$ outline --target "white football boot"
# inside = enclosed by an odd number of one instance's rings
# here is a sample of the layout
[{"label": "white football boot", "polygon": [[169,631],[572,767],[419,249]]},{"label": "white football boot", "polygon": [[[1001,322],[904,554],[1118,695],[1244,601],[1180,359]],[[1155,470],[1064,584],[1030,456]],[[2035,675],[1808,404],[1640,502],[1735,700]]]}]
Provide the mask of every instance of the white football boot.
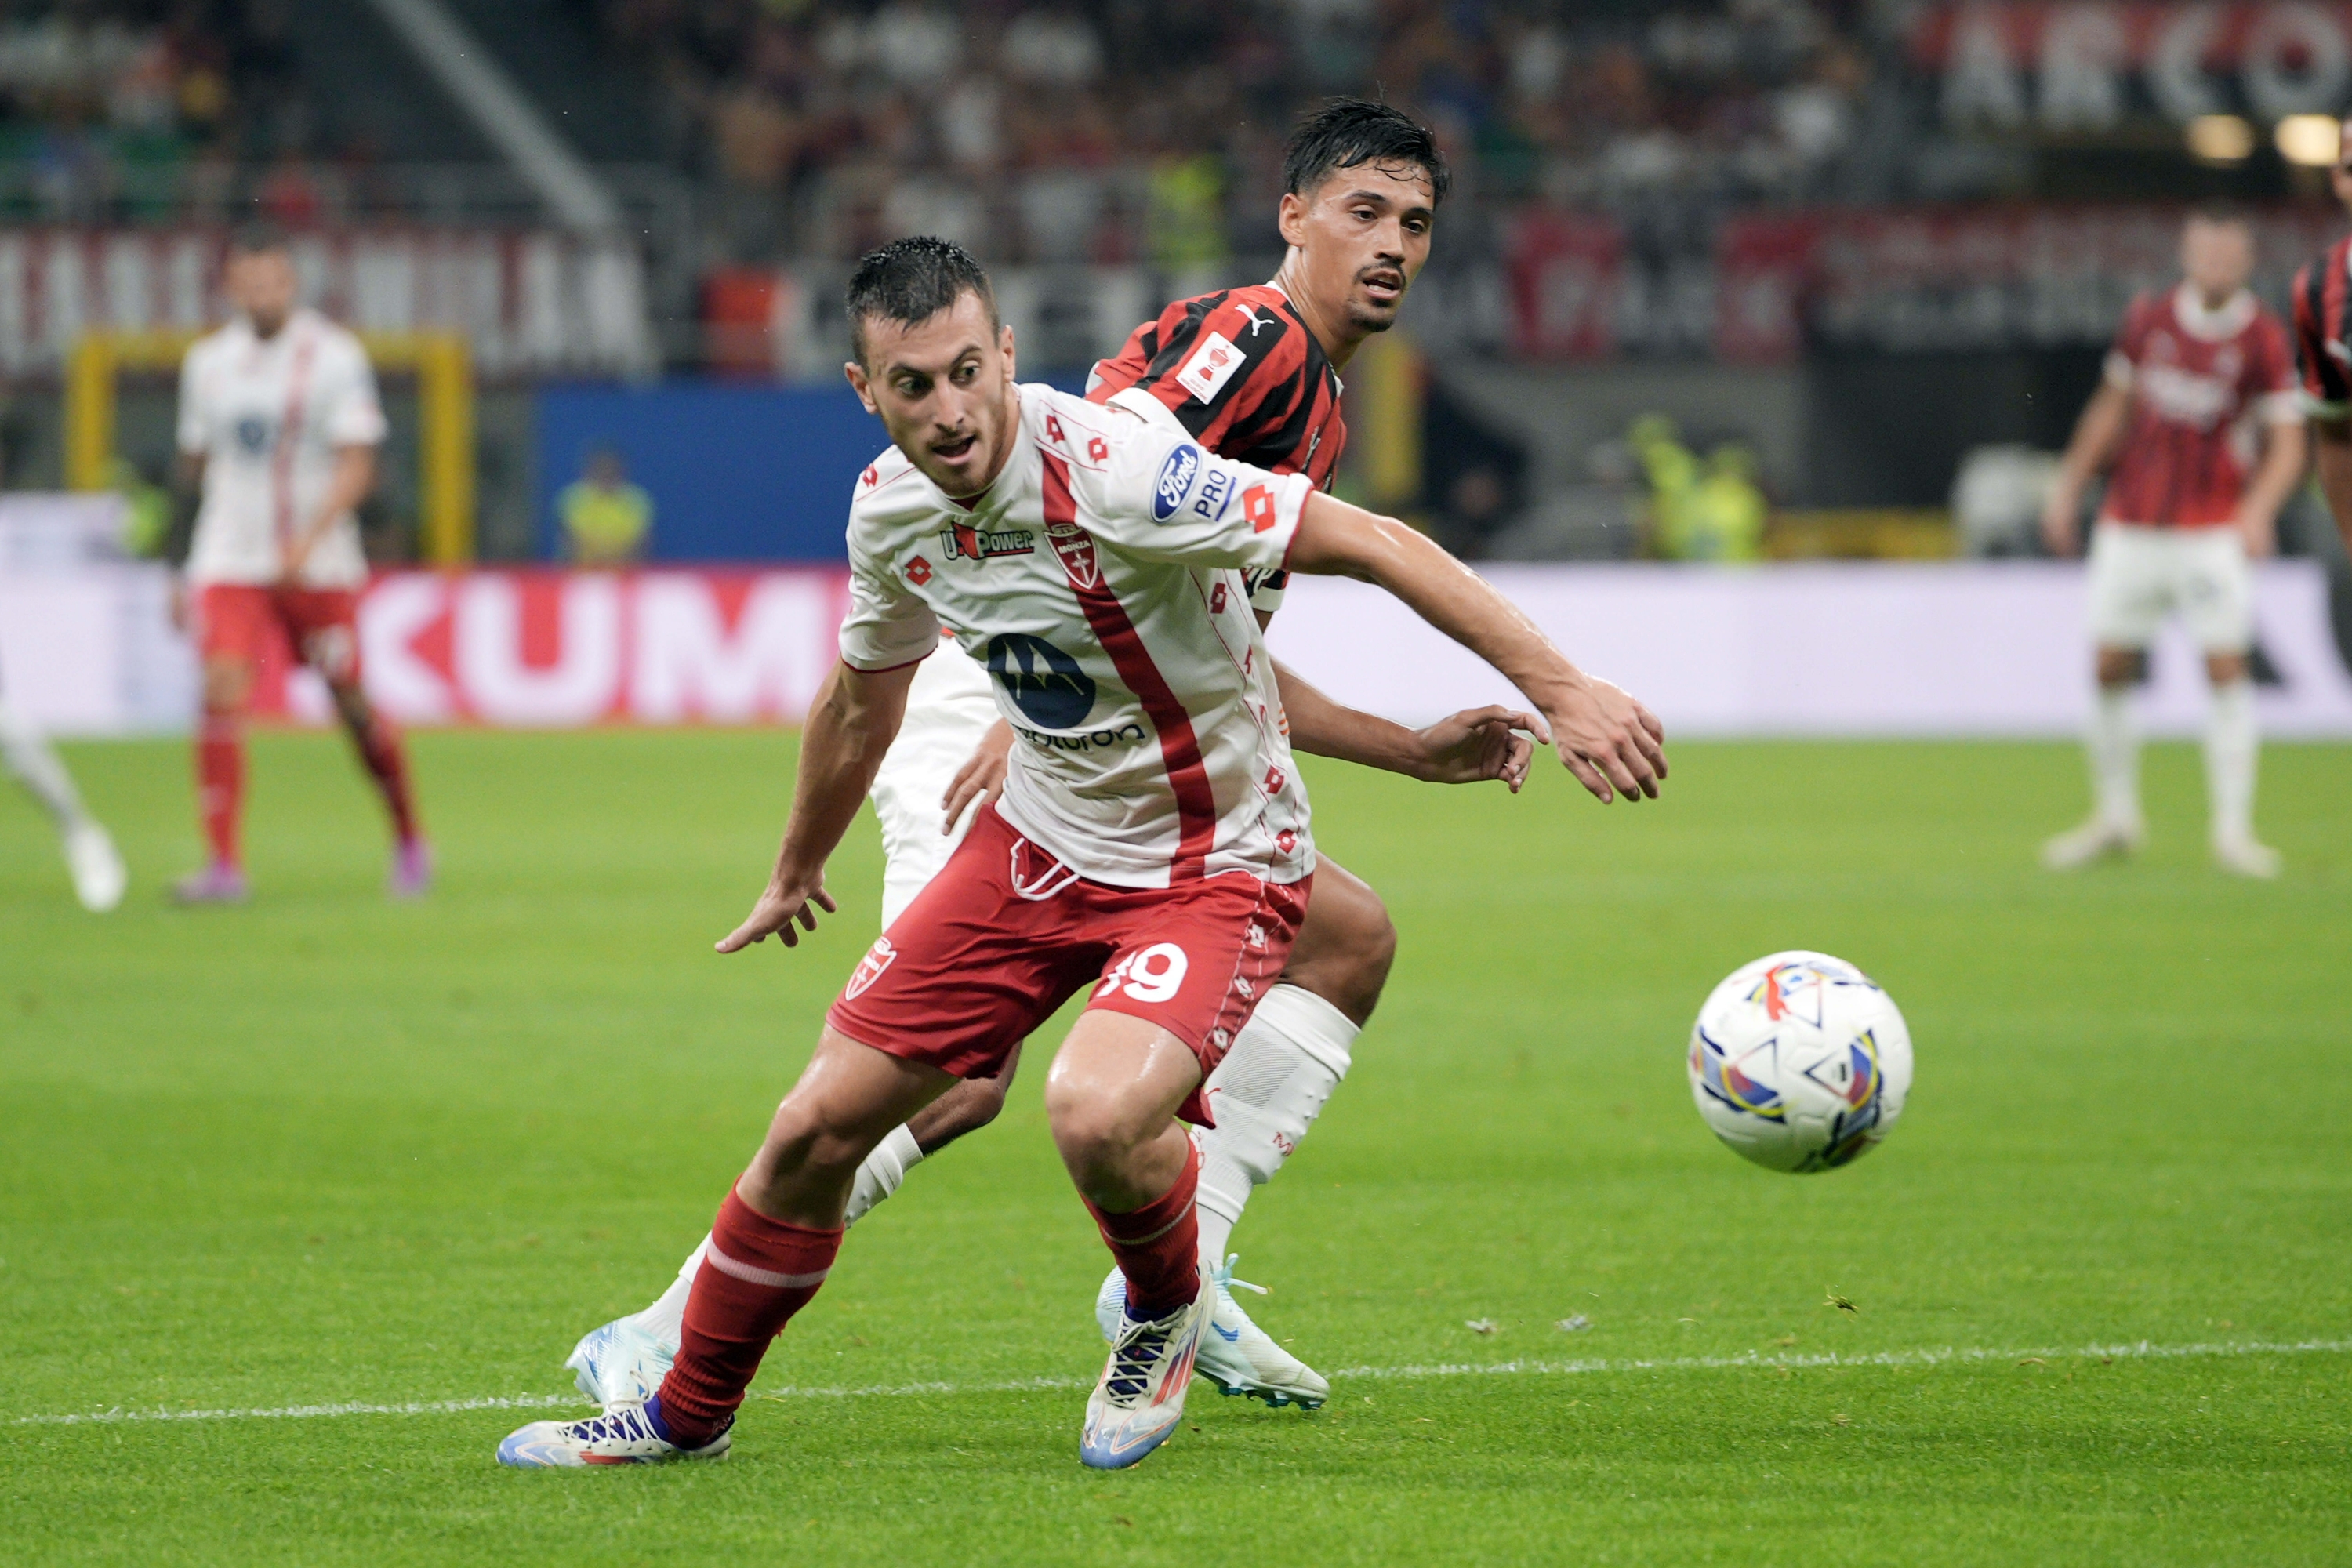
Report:
[{"label": "white football boot", "polygon": [[1207,1270],[1202,1269],[1195,1300],[1161,1318],[1139,1321],[1128,1317],[1123,1297],[1105,1369],[1087,1403],[1079,1451],[1082,1463],[1094,1468],[1115,1469],[1135,1465],[1165,1441],[1181,1419],[1199,1342],[1217,1297]]},{"label": "white football boot", "polygon": [[2276,850],[2257,841],[2249,835],[2221,835],[2213,839],[2211,848],[2215,863],[2223,869],[2241,876],[2261,879],[2273,879],[2281,873],[2281,857]]},{"label": "white football boot", "polygon": [[62,847],[79,901],[90,912],[109,912],[121,902],[127,881],[127,870],[113,841],[101,825],[85,817],[64,830]]},{"label": "white football boot", "polygon": [[503,1438],[497,1450],[498,1462],[513,1468],[545,1468],[724,1458],[730,1447],[732,1420],[704,1446],[692,1449],[679,1447],[660,1436],[644,1405],[625,1405],[598,1416],[573,1422],[541,1421],[530,1424]]},{"label": "white football boot", "polygon": [[[1237,1253],[1209,1274],[1217,1292],[1210,1321],[1202,1332],[1194,1370],[1225,1395],[1255,1398],[1276,1409],[1290,1405],[1305,1409],[1318,1408],[1328,1397],[1328,1382],[1268,1336],[1242,1309],[1232,1293],[1236,1288],[1267,1295],[1266,1288],[1234,1278]],[[1115,1267],[1098,1291],[1096,1318],[1107,1342],[1113,1340],[1126,1299],[1125,1276]]]},{"label": "white football boot", "polygon": [[2145,831],[2137,825],[2117,825],[2096,816],[2088,823],[2045,841],[2041,852],[2042,865],[2052,870],[2075,870],[2111,857],[2125,857],[2135,853],[2141,847]]},{"label": "white football boot", "polygon": [[564,1364],[575,1372],[575,1385],[586,1398],[609,1411],[619,1405],[644,1403],[656,1393],[679,1347],[660,1342],[632,1315],[594,1329],[580,1341]]}]

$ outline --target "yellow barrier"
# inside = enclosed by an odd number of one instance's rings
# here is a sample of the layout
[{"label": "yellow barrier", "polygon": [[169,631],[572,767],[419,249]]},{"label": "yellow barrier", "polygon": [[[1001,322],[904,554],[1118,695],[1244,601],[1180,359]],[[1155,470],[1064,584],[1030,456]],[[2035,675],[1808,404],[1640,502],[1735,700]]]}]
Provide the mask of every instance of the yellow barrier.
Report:
[{"label": "yellow barrier", "polygon": [[[475,409],[469,350],[464,337],[452,333],[361,334],[361,341],[380,370],[413,371],[418,378],[420,426],[420,552],[430,564],[454,566],[471,563],[475,551]],[[66,395],[66,479],[70,489],[87,491],[105,489],[114,452],[118,376],[124,371],[174,371],[198,334],[184,332],[98,332],[81,337],[69,358]]]}]

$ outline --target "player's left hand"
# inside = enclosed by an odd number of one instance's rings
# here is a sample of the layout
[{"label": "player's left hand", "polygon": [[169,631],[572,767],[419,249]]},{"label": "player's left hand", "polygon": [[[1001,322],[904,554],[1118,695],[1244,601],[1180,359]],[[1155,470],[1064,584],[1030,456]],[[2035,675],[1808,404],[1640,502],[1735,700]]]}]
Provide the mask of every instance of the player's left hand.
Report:
[{"label": "player's left hand", "polygon": [[280,579],[283,585],[291,588],[299,586],[301,574],[306,566],[317,539],[315,532],[308,532],[287,544],[282,552]]},{"label": "player's left hand", "polygon": [[1542,731],[1542,721],[1533,714],[1494,705],[1458,712],[1414,733],[1418,748],[1412,776],[1431,783],[1464,784],[1499,779],[1516,795],[1526,780],[1534,743],[1530,737]]},{"label": "player's left hand", "polygon": [[958,771],[942,800],[944,817],[941,832],[943,837],[951,835],[969,805],[1001,796],[1013,736],[1010,726],[1001,719],[992,723],[975,750]]},{"label": "player's left hand", "polygon": [[814,931],[818,922],[818,910],[833,914],[838,907],[823,887],[821,871],[808,886],[772,879],[745,921],[714,945],[719,953],[733,953],[776,934],[786,948],[797,946],[799,932],[793,928],[796,921],[802,930]]},{"label": "player's left hand", "polygon": [[2252,559],[2264,559],[2274,553],[2276,547],[2276,525],[2274,517],[2242,512],[2237,521],[2237,526],[2242,537],[2247,555]]},{"label": "player's left hand", "polygon": [[1667,772],[1662,723],[1641,703],[1612,682],[1580,674],[1563,700],[1545,706],[1550,724],[1549,738],[1567,769],[1603,805],[1619,796],[1630,801],[1656,797]]}]

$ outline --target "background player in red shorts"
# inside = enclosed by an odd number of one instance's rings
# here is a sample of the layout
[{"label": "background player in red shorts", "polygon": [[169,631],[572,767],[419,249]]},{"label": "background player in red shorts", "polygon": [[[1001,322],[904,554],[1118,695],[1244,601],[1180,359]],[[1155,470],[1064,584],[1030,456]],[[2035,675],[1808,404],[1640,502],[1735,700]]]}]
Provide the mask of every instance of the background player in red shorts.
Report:
[{"label": "background player in red shorts", "polygon": [[[1262,637],[1242,590],[1241,572],[1290,566],[1376,582],[1505,673],[1546,719],[1561,760],[1600,799],[1655,794],[1665,767],[1658,722],[1619,689],[1582,675],[1515,608],[1423,536],[1318,493],[1308,480],[1224,461],[1154,419],[1013,382],[1013,347],[977,263],[939,240],[901,240],[866,258],[850,284],[859,390],[895,443],[859,482],[849,534],[854,589],[838,667],[811,714],[784,840],[767,889],[721,952],[816,925],[825,859],[853,820],[895,733],[916,664],[938,651],[942,625],[992,673],[1002,712],[1054,742],[1017,750],[1004,788],[948,865],[858,964],[761,1149],[721,1206],[687,1306],[682,1350],[655,1397],[583,1422],[531,1424],[500,1444],[501,1461],[529,1468],[716,1457],[769,1343],[830,1272],[857,1165],[879,1141],[958,1078],[992,1075],[1017,1043],[1079,990],[1090,1000],[1048,1073],[1045,1104],[1057,1147],[1128,1281],[1112,1352],[1087,1407],[1080,1458],[1099,1468],[1136,1463],[1174,1429],[1212,1291],[1197,1252],[1198,1152],[1175,1118],[1201,1121],[1202,1082],[1287,956],[1315,866],[1307,820]],[[969,529],[983,548],[946,552]]]},{"label": "background player in red shorts", "polygon": [[2212,693],[2205,744],[2214,859],[2226,870],[2260,878],[2277,874],[2278,856],[2253,837],[2252,813],[2258,741],[2247,657],[2252,640],[2251,557],[2273,550],[2276,512],[2303,473],[2302,409],[2283,325],[2246,288],[2255,256],[2246,222],[2230,214],[2198,213],[2186,222],[2182,241],[2183,283],[2134,300],[2107,361],[2105,382],[2084,413],[2045,506],[2044,535],[2054,552],[2074,552],[2083,487],[2111,458],[2116,460],[2090,545],[2089,582],[2098,690],[2088,745],[2095,807],[2090,822],[2046,844],[2044,863],[2063,869],[2137,848],[2144,836],[2129,689],[2143,673],[2149,643],[2168,615],[2179,613],[2202,650]]},{"label": "background player in red shorts", "polygon": [[326,680],[339,716],[384,802],[396,837],[391,887],[395,896],[420,896],[430,883],[430,854],[417,826],[403,747],[391,724],[373,711],[362,689],[354,609],[368,572],[352,509],[368,494],[385,427],[366,353],[353,335],[298,302],[298,278],[281,236],[261,228],[242,233],[232,242],[225,284],[238,318],[191,347],[182,368],[177,444],[203,491],[187,569],[203,663],[204,700],[195,764],[210,861],[175,889],[184,902],[238,901],[247,895],[238,837],[246,772],[243,726],[261,639],[278,634]]}]

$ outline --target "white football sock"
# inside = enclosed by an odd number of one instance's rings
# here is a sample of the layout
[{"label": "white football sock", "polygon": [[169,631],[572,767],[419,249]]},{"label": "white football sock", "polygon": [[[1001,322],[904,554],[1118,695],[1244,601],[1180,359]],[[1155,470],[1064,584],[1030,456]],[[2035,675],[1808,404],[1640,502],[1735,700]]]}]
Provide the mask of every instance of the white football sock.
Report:
[{"label": "white football sock", "polygon": [[2086,744],[2098,819],[2109,826],[2137,832],[2142,822],[2138,789],[2139,741],[2129,686],[2099,687]]},{"label": "white football sock", "polygon": [[[851,1225],[898,1189],[907,1171],[925,1157],[908,1129],[902,1124],[885,1138],[859,1167],[847,1208],[845,1225]],[[655,1302],[633,1315],[631,1321],[674,1353],[681,1337],[683,1315],[695,1277],[700,1269],[709,1241],[708,1234],[679,1268],[677,1278]]]},{"label": "white football sock", "polygon": [[69,773],[37,729],[16,714],[4,698],[0,698],[0,758],[54,816],[61,831],[76,826],[85,819],[84,808]]},{"label": "white football sock", "polygon": [[853,1226],[876,1205],[892,1195],[903,1182],[907,1172],[926,1157],[908,1126],[903,1123],[886,1136],[860,1164],[845,1210],[845,1226]]},{"label": "white football sock", "polygon": [[1223,1262],[1227,1241],[1255,1186],[1267,1181],[1303,1141],[1330,1094],[1346,1075],[1358,1026],[1330,1003],[1300,986],[1280,983],[1265,995],[1206,1085],[1217,1126],[1199,1134],[1202,1156],[1196,1203],[1201,1256],[1213,1266]]},{"label": "white football sock", "polygon": [[2204,751],[2214,840],[2251,840],[2259,742],[2252,681],[2242,679],[2212,689]]}]

